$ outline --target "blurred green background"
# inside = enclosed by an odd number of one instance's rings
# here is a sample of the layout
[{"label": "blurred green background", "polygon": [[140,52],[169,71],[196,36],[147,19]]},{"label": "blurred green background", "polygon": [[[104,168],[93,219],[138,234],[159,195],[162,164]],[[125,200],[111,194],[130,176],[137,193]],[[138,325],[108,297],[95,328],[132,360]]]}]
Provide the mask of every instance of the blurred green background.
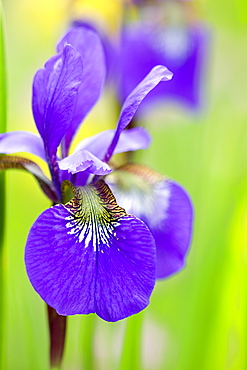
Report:
[{"label": "blurred green background", "polygon": [[[107,323],[94,316],[70,317],[68,321],[68,331],[63,369],[93,369],[89,351],[93,350],[95,370],[127,369],[162,370],[242,370],[247,369],[247,273],[246,268],[247,246],[247,89],[247,3],[240,0],[196,0],[191,2],[203,21],[207,23],[211,31],[210,47],[207,64],[207,79],[205,109],[200,114],[194,115],[173,105],[159,115],[153,113],[143,122],[152,134],[153,142],[149,150],[138,154],[138,159],[178,181],[187,189],[193,200],[195,211],[194,238],[185,269],[169,279],[157,283],[150,305],[143,313],[114,324]],[[6,229],[4,251],[4,356],[2,369],[15,370],[48,370],[48,337],[45,305],[31,287],[26,275],[23,257],[25,243],[29,229],[36,218],[49,204],[30,175],[15,170],[7,172],[6,212]],[[40,1],[36,0],[4,0],[3,4],[5,13],[8,83],[8,130],[27,130],[35,132],[31,109],[31,88],[34,74],[54,52],[56,43],[66,29],[70,21],[75,15],[94,14],[112,30],[118,26],[121,12],[120,0],[71,1],[67,0]],[[83,129],[82,135],[92,134],[104,128],[115,126],[116,112],[111,109],[111,96],[103,98],[89,118]],[[121,354],[126,331],[126,341]],[[94,329],[94,337],[90,334]]]}]

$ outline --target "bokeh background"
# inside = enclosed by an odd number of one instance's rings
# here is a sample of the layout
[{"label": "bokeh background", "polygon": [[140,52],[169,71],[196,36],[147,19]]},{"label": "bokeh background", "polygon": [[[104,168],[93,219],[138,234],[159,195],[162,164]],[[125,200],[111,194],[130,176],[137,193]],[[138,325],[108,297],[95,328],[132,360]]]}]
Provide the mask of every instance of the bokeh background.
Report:
[{"label": "bokeh background", "polygon": [[[181,183],[191,195],[195,210],[195,220],[193,241],[185,269],[173,277],[157,283],[150,305],[143,313],[118,323],[107,323],[92,315],[70,317],[68,321],[68,333],[63,368],[67,370],[86,369],[113,370],[117,369],[170,370],[242,370],[247,369],[247,260],[247,93],[247,4],[240,0],[195,0],[190,2],[198,16],[207,26],[211,33],[205,71],[204,102],[202,111],[193,113],[175,104],[169,105],[162,111],[150,113],[143,121],[153,137],[152,145],[148,150],[137,154],[138,159]],[[45,305],[33,290],[26,275],[23,257],[25,243],[29,229],[36,218],[49,204],[31,176],[20,171],[11,170],[7,172],[6,217],[4,252],[4,333],[3,337],[4,353],[1,368],[11,370],[48,370],[48,336]],[[36,132],[31,110],[31,88],[34,74],[54,52],[57,41],[63,34],[74,17],[87,15],[94,18],[110,32],[118,29],[122,13],[120,0],[94,0],[88,1],[50,0],[4,0],[3,4],[5,17],[8,83],[8,130],[27,130]],[[91,113],[80,134],[90,135],[106,128],[113,128],[117,118],[117,109],[113,109],[111,93],[107,93]]]}]

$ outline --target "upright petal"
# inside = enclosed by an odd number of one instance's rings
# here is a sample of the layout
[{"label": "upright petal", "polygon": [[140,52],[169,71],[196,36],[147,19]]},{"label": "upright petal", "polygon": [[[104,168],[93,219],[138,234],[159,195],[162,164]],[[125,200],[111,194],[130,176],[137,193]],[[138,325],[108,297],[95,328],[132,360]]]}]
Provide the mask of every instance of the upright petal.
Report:
[{"label": "upright petal", "polygon": [[[72,27],[82,27],[87,28],[94,31],[95,32],[99,35],[104,53],[105,65],[106,73],[106,77],[105,81],[109,83],[113,77],[115,82],[116,82],[117,74],[116,75],[117,63],[116,46],[112,39],[107,35],[100,29],[99,24],[97,24],[83,20],[78,19],[72,22]],[[114,35],[112,35],[113,37],[114,39]]]},{"label": "upright petal", "polygon": [[100,96],[105,77],[105,61],[103,48],[99,37],[97,33],[88,27],[84,26],[80,26],[76,27],[73,27],[65,36],[58,45],[58,51],[63,51],[64,44],[68,43],[74,46],[74,47],[81,55],[83,62],[83,78],[78,93],[78,98],[72,121],[69,128],[66,133],[65,140],[65,155],[67,155],[70,143],[79,125],[97,101]]},{"label": "upright petal", "polygon": [[178,271],[184,266],[186,257],[190,244],[192,232],[193,213],[191,201],[184,189],[180,185],[169,179],[166,179],[156,172],[144,166],[143,165],[126,165],[121,167],[106,177],[106,181],[110,186],[119,204],[126,209],[127,212],[136,216],[143,220],[149,228],[153,235],[156,243],[157,257],[157,270],[156,274],[157,278],[165,278]]},{"label": "upright petal", "polygon": [[33,84],[33,113],[37,127],[44,142],[46,153],[48,157],[54,156],[64,134],[72,121],[77,101],[78,90],[82,79],[82,62],[80,54],[72,46],[67,44],[64,47],[61,53],[55,56],[48,61],[43,69],[41,69],[36,73]]},{"label": "upright petal", "polygon": [[151,90],[155,88],[160,81],[169,81],[172,77],[173,74],[164,66],[158,65],[152,69],[149,73],[130,94],[126,99],[122,107],[115,134],[111,143],[106,153],[105,157],[105,161],[108,162],[112,155],[118,142],[121,132],[125,129],[132,119],[135,113],[142,101]]},{"label": "upright petal", "polygon": [[45,161],[46,159],[44,148],[44,145],[42,140],[39,136],[34,134],[30,132],[22,131],[15,131],[11,132],[0,134],[0,153],[6,154],[10,154],[20,152],[25,152],[33,154],[39,157]]},{"label": "upright petal", "polygon": [[41,214],[32,227],[28,237],[25,254],[27,273],[34,288],[47,303],[62,315],[87,314],[94,312],[106,321],[117,321],[138,312],[147,306],[155,283],[155,247],[153,237],[144,223],[133,216],[127,215],[125,211],[117,205],[114,197],[107,185],[102,180],[95,184],[74,189],[75,198],[65,205],[57,205],[47,210]]}]

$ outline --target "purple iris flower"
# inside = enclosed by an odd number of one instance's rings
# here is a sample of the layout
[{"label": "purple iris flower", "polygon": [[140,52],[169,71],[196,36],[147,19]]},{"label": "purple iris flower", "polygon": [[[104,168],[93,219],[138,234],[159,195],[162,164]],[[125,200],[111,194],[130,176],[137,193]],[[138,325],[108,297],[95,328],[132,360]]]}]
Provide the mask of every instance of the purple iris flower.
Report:
[{"label": "purple iris flower", "polygon": [[[108,162],[114,154],[146,148],[150,142],[149,134],[141,127],[125,130],[145,96],[161,81],[171,80],[172,73],[164,66],[156,66],[128,96],[122,107],[116,129],[104,131],[79,143],[73,154],[69,153],[70,144],[79,125],[96,102],[100,95],[105,75],[104,53],[98,35],[92,30],[86,27],[77,27],[70,30],[58,45],[56,54],[36,73],[33,84],[33,97],[32,102],[34,119],[40,136],[28,132],[18,131],[0,135],[0,153],[10,154],[24,151],[36,155],[46,162],[50,171],[51,179],[47,178],[37,164],[23,157],[5,155],[0,157],[0,169],[19,168],[30,172],[36,177],[42,189],[55,205],[43,212],[33,224],[26,243],[25,258],[27,273],[34,288],[46,303],[55,309],[61,315],[87,314],[95,313],[106,321],[117,321],[138,312],[146,307],[155,284],[156,274],[156,265],[158,264],[158,277],[165,277],[181,268],[188,250],[192,225],[192,212],[190,200],[181,187],[146,168],[137,166],[120,168],[113,171]],[[126,184],[131,190],[128,207],[130,214],[123,208],[125,200],[121,200],[122,192],[126,195]],[[142,198],[143,193],[144,209],[136,205]],[[157,263],[156,252],[156,241],[158,242],[157,255],[161,260]],[[122,181],[122,177],[131,179],[128,183]],[[147,188],[140,186],[145,180]],[[117,203],[114,193],[120,199]]]},{"label": "purple iris flower", "polygon": [[120,100],[123,101],[130,92],[156,64],[166,65],[168,69],[172,71],[174,75],[173,79],[167,84],[161,84],[149,94],[142,108],[149,103],[164,103],[164,101],[176,101],[191,109],[200,109],[202,101],[202,94],[201,87],[206,55],[207,39],[207,33],[204,26],[198,23],[187,25],[185,23],[165,24],[157,23],[150,20],[141,20],[134,23],[125,25],[123,29],[119,53],[119,70],[121,74],[119,86],[119,90]]}]

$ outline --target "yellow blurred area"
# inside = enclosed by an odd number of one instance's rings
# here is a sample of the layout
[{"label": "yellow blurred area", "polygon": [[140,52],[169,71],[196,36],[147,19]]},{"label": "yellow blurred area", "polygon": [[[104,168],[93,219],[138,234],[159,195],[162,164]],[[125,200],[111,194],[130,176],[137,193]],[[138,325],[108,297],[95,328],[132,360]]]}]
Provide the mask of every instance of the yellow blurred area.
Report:
[{"label": "yellow blurred area", "polygon": [[15,12],[16,17],[20,17],[23,19],[27,19],[29,23],[29,30],[37,28],[42,28],[43,37],[47,37],[56,24],[58,24],[65,21],[66,19],[67,1],[63,0],[56,0],[48,1],[50,0],[36,1],[23,0],[21,1],[17,1],[15,4],[16,11]]},{"label": "yellow blurred area", "polygon": [[103,24],[109,31],[115,30],[119,25],[121,20],[123,7],[121,0],[52,0],[54,1],[45,0],[41,2],[37,0],[30,1],[28,0],[16,1],[13,5],[13,0],[3,2],[5,8],[12,7],[16,10],[11,13],[15,20],[22,19],[23,23],[28,21],[28,27],[23,27],[24,33],[26,28],[30,33],[31,29],[35,33],[38,28],[42,29],[42,35],[44,38],[48,37],[55,27],[62,24],[65,26],[67,22],[76,19],[81,19],[94,21],[97,24]]},{"label": "yellow blurred area", "polygon": [[94,19],[99,24],[100,24],[110,31],[116,30],[119,26],[121,20],[122,12],[122,0],[71,0],[71,9],[72,13],[71,14],[73,18],[77,18]]}]

